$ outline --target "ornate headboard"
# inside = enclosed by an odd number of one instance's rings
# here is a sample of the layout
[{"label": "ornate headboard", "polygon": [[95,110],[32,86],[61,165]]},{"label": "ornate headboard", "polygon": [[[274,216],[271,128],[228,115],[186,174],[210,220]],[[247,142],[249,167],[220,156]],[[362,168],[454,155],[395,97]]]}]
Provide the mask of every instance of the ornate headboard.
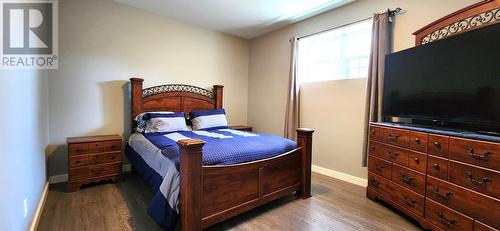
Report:
[{"label": "ornate headboard", "polygon": [[485,0],[455,12],[435,21],[415,32],[414,33],[416,46],[445,38],[451,36],[483,27],[491,24],[500,23],[500,0]]},{"label": "ornate headboard", "polygon": [[202,88],[194,86],[179,84],[173,84],[154,86],[149,88],[143,89],[143,79],[139,78],[131,78],[131,115],[132,125],[134,125],[134,118],[139,114],[143,112],[154,111],[166,111],[183,112],[187,115],[193,110],[201,110],[222,109],[223,89],[223,85],[213,85],[214,90],[212,91]]}]

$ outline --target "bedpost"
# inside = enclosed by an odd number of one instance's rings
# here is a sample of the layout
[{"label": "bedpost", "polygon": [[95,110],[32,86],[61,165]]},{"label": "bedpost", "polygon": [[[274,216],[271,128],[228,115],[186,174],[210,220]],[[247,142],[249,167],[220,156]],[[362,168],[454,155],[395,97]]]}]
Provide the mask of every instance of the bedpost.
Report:
[{"label": "bedpost", "polygon": [[202,182],[202,148],[204,144],[204,141],[199,139],[185,139],[177,141],[179,147],[180,157],[180,229],[183,231],[200,231],[202,226],[201,220],[202,218],[201,210]]},{"label": "bedpost", "polygon": [[301,163],[301,190],[296,194],[304,199],[311,197],[311,169],[312,161],[311,163],[312,157],[312,135],[315,129],[307,128],[299,128],[295,131],[297,131],[297,142],[298,146],[302,148]]},{"label": "bedpost", "polygon": [[142,94],[143,82],[144,80],[140,78],[132,78],[130,79],[131,85],[131,111],[132,129],[134,126],[134,119],[138,114],[142,113]]},{"label": "bedpost", "polygon": [[214,89],[213,91],[215,95],[214,96],[215,100],[215,104],[216,108],[214,109],[222,109],[223,101],[223,85],[214,85],[213,88]]}]

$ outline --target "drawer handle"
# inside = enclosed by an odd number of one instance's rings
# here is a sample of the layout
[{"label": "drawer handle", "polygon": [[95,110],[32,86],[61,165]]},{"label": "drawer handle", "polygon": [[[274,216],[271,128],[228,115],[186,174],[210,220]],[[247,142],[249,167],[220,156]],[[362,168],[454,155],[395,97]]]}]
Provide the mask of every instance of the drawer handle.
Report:
[{"label": "drawer handle", "polygon": [[371,179],[370,182],[372,186],[377,187],[381,184],[380,182],[374,179]]},{"label": "drawer handle", "polygon": [[468,153],[468,155],[477,160],[489,161],[488,160],[490,155],[493,155],[493,152],[489,151],[485,151],[483,155],[475,153],[474,149],[470,146],[466,146],[465,149],[467,149]]},{"label": "drawer handle", "polygon": [[418,138],[416,138],[414,139],[416,143],[420,143],[422,141]]},{"label": "drawer handle", "polygon": [[375,168],[377,171],[382,172],[382,170],[386,167],[378,164],[375,164]]},{"label": "drawer handle", "polygon": [[433,166],[435,168],[439,170],[440,169],[440,165],[438,163],[434,163]]},{"label": "drawer handle", "polygon": [[404,196],[404,198],[405,204],[406,204],[411,207],[415,207],[415,205],[417,201],[414,199],[412,199],[406,196]]},{"label": "drawer handle", "polygon": [[111,148],[114,149],[118,146],[112,145]]},{"label": "drawer handle", "polygon": [[454,224],[458,222],[457,221],[452,219],[451,220],[444,217],[444,214],[442,212],[438,212],[437,214],[442,224],[443,224],[449,227]]},{"label": "drawer handle", "polygon": [[397,141],[399,139],[400,135],[395,135],[389,134],[387,138],[392,141]]},{"label": "drawer handle", "polygon": [[405,182],[406,183],[411,185],[413,180],[414,180],[414,178],[407,175],[403,173],[401,173],[400,176],[401,180]]},{"label": "drawer handle", "polygon": [[375,130],[371,130],[371,134],[375,134],[376,133]]},{"label": "drawer handle", "polygon": [[371,146],[371,150],[375,150],[377,148],[375,146]]},{"label": "drawer handle", "polygon": [[82,152],[84,150],[80,148],[78,148],[77,147],[76,152]]},{"label": "drawer handle", "polygon": [[433,189],[433,193],[442,199],[446,200],[448,201],[452,195],[453,194],[452,192],[440,193],[439,188],[436,186],[434,186]]},{"label": "drawer handle", "polygon": [[485,184],[492,181],[491,178],[487,177],[484,177],[480,180],[474,179],[473,176],[472,172],[465,172],[465,176],[468,178],[471,183],[478,184],[480,185]]},{"label": "drawer handle", "polygon": [[420,161],[418,157],[415,157],[414,160],[416,163],[419,163]]},{"label": "drawer handle", "polygon": [[387,153],[390,158],[395,159],[396,159],[399,154],[400,153],[396,152],[388,151]]},{"label": "drawer handle", "polygon": [[437,146],[435,147],[439,148],[441,147],[441,143],[436,141],[432,143],[435,145],[433,146]]},{"label": "drawer handle", "polygon": [[81,163],[81,162],[82,161],[78,160],[74,163],[78,164]]}]

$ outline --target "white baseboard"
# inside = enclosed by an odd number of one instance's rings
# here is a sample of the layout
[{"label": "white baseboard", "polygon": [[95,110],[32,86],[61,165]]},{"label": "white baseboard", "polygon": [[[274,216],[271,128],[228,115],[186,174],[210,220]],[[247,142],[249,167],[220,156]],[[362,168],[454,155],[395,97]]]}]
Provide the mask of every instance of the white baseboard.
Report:
[{"label": "white baseboard", "polygon": [[38,225],[47,197],[48,194],[49,182],[46,182],[45,186],[40,199],[31,224],[30,227],[29,231],[33,231],[37,230]]},{"label": "white baseboard", "polygon": [[[58,175],[54,175],[49,177],[49,183],[52,184],[66,182],[68,181],[68,174],[60,174]],[[122,172],[130,172],[131,170],[131,164],[126,164],[128,165],[122,165]]]},{"label": "white baseboard", "polygon": [[364,187],[367,187],[368,183],[367,179],[365,179],[354,176],[340,172],[329,169],[322,167],[314,165],[312,165],[312,171],[317,173],[331,177],[354,184]]}]

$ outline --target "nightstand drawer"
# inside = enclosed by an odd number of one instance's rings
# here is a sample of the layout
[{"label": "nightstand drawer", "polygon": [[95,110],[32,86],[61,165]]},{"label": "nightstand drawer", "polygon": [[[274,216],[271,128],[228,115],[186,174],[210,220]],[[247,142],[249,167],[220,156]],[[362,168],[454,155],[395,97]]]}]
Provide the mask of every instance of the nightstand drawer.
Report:
[{"label": "nightstand drawer", "polygon": [[69,144],[68,147],[69,155],[76,155],[88,153],[88,144],[86,143],[77,143],[73,144]]},{"label": "nightstand drawer", "polygon": [[113,163],[115,164],[110,164],[98,165],[89,167],[89,177],[98,177],[108,175],[117,174],[121,173],[121,163]]},{"label": "nightstand drawer", "polygon": [[119,174],[121,173],[121,162],[117,163],[107,164],[105,164],[82,167],[71,169],[68,171],[70,172],[69,177],[69,181],[74,181],[83,180],[88,178],[99,177],[108,175]]},{"label": "nightstand drawer", "polygon": [[112,162],[117,161],[121,161],[122,159],[122,153],[120,152],[114,152],[110,153],[106,153],[100,154],[94,156],[93,164],[98,164]]},{"label": "nightstand drawer", "polygon": [[69,157],[69,167],[72,168],[84,166],[91,164],[91,156],[85,155],[79,155],[81,156]]},{"label": "nightstand drawer", "polygon": [[104,150],[105,152],[120,151],[122,150],[122,141],[120,140],[116,140],[118,141],[109,141],[104,143]]}]

